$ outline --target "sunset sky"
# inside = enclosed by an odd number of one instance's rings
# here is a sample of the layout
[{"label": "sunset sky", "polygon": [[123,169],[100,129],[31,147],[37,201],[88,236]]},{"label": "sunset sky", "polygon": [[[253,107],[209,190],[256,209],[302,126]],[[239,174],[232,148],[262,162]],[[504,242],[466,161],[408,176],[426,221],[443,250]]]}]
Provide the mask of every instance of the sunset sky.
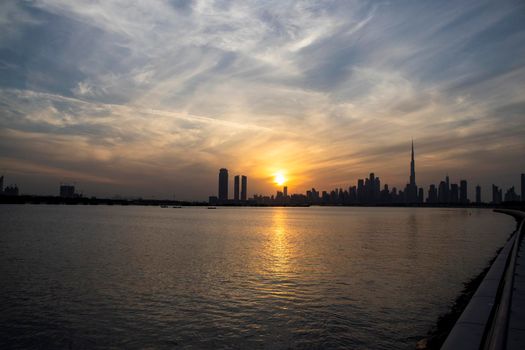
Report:
[{"label": "sunset sky", "polygon": [[426,189],[448,173],[454,183],[466,177],[472,195],[475,184],[483,185],[484,199],[488,200],[491,182],[506,187],[519,184],[519,174],[525,171],[525,1],[225,1],[154,0],[138,1],[4,0],[0,2],[0,174],[6,175],[6,184],[17,183],[22,193],[57,194],[59,182],[74,182],[87,196],[136,196],[201,200],[217,194],[218,168],[229,168],[231,188],[234,174],[247,174],[249,195],[275,193],[276,187],[272,180],[275,173],[282,171],[292,194],[315,186],[320,191],[349,186],[372,171],[391,186],[403,187],[408,182],[411,138],[415,142],[417,183]]}]

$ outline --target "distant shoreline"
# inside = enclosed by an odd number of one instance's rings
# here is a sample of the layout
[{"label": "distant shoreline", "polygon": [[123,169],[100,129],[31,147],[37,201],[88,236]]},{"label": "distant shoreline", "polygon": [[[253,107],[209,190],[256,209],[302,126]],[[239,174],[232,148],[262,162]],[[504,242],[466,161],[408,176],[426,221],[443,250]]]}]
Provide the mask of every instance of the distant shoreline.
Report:
[{"label": "distant shoreline", "polygon": [[[0,204],[20,204],[65,205],[101,205],[140,206],[210,206],[211,204],[207,202],[195,202],[159,199],[116,199],[88,197],[68,198],[64,198],[56,196],[46,196],[21,195],[17,196],[0,196]],[[525,208],[524,202],[506,202],[496,205],[488,203],[484,203],[478,204],[474,203],[468,204],[436,204],[422,203],[418,204],[398,203],[369,203],[339,204],[317,203],[293,204],[288,203],[280,204],[261,204],[248,202],[248,203],[213,204],[213,206],[220,207],[301,207],[318,206],[341,207],[411,207],[436,208]]]}]

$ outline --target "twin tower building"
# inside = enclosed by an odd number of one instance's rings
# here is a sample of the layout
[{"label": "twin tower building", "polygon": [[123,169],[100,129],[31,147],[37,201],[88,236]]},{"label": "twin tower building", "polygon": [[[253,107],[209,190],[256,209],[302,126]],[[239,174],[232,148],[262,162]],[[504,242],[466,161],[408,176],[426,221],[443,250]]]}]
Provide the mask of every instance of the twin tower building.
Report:
[{"label": "twin tower building", "polygon": [[[247,201],[247,176],[241,175],[236,175],[234,178],[234,201]],[[228,195],[229,191],[228,186],[229,181],[228,170],[222,167],[219,172],[219,178],[218,197],[219,201],[224,202],[228,201]]]}]

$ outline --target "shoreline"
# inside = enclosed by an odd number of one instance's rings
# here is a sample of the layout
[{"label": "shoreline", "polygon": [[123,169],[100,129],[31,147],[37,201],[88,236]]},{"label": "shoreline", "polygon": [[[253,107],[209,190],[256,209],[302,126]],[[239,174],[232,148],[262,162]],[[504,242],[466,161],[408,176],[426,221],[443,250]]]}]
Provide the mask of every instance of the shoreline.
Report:
[{"label": "shoreline", "polygon": [[434,325],[429,330],[425,336],[416,343],[415,348],[417,350],[439,350],[442,346],[455,324],[467,306],[496,259],[503,248],[501,246],[480,273],[463,283],[463,288],[451,305],[448,311],[438,316],[438,317]]},{"label": "shoreline", "polygon": [[0,197],[0,204],[26,204],[49,205],[107,205],[111,206],[115,205],[126,206],[189,206],[208,206],[212,205],[218,207],[308,207],[312,206],[333,207],[384,207],[429,208],[482,208],[495,209],[500,208],[525,209],[523,202],[505,202],[500,204],[484,203],[475,203],[463,204],[455,203],[451,204],[447,203],[353,203],[342,204],[322,203],[317,202],[313,203],[258,203],[252,202],[216,204],[211,204],[206,201],[185,201],[162,199],[145,199],[141,198],[131,199],[86,197],[70,198],[66,198],[55,196],[38,196],[30,195],[8,196],[4,195]]}]

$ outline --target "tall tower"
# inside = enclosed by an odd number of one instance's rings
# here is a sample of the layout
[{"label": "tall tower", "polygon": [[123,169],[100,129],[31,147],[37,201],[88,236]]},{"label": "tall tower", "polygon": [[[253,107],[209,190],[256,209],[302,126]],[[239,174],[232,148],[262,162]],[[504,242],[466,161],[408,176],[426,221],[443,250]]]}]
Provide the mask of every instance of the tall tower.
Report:
[{"label": "tall tower", "polygon": [[240,184],[240,176],[238,175],[237,174],[234,178],[234,200],[237,201],[241,198],[239,198]]},{"label": "tall tower", "polygon": [[219,179],[218,196],[219,200],[223,201],[228,200],[228,170],[224,168],[221,168],[219,172]]},{"label": "tall tower", "polygon": [[500,204],[501,200],[500,199],[500,193],[501,193],[497,185],[492,184],[492,204]]},{"label": "tall tower", "polygon": [[242,175],[241,178],[241,199],[242,201],[246,201],[247,199],[247,176]]},{"label": "tall tower", "polygon": [[462,204],[467,204],[468,202],[468,196],[467,181],[465,180],[460,180],[460,197],[459,199]]},{"label": "tall tower", "polygon": [[410,185],[415,187],[416,186],[415,173],[415,169],[414,150],[414,144],[412,139],[411,155],[410,174]]},{"label": "tall tower", "polygon": [[416,184],[415,175],[415,171],[414,148],[414,144],[412,139],[411,150],[410,175],[410,177],[409,184],[407,184],[406,189],[406,202],[411,203],[417,203],[418,201],[418,189]]},{"label": "tall tower", "polygon": [[[2,176],[4,175],[0,176],[0,195],[3,191],[4,187],[4,176]],[[523,179],[522,181],[522,192],[523,190]],[[523,173],[522,175],[522,180],[523,178]]]},{"label": "tall tower", "polygon": [[450,182],[448,174],[447,173],[445,180],[446,184],[445,193],[445,202],[450,202]]}]

